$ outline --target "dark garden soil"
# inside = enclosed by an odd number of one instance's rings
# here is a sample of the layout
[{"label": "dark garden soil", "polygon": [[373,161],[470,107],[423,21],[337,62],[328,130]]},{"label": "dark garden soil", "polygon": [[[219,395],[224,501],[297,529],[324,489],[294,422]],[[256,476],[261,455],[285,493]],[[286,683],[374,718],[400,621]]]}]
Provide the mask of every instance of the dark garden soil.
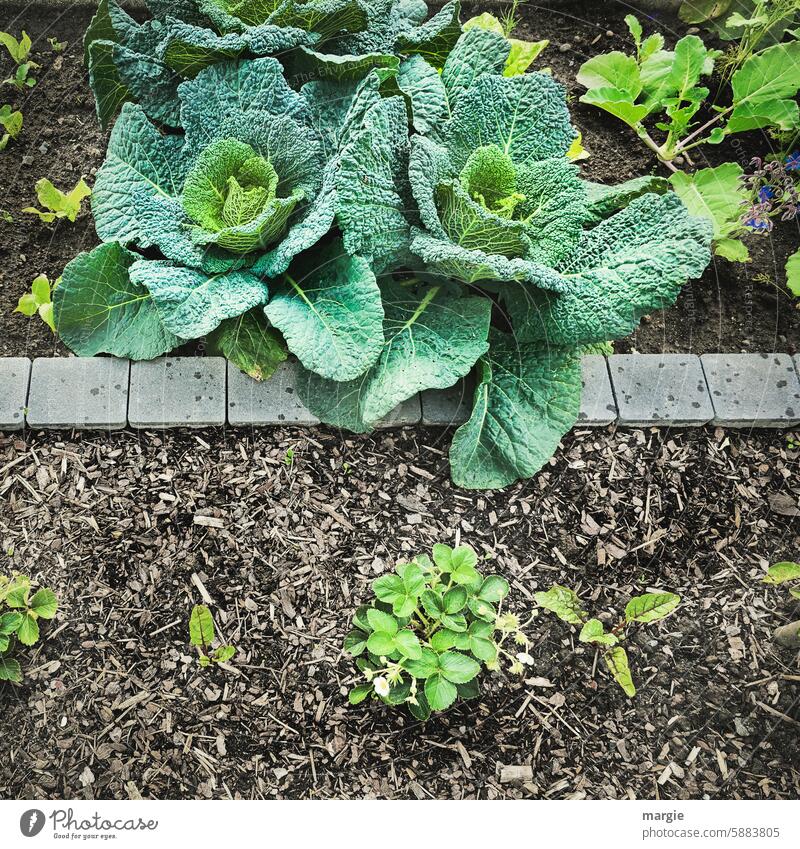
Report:
[{"label": "dark garden soil", "polygon": [[[3,4],[0,8],[2,28],[16,33],[24,27],[35,40],[34,59],[42,65],[37,86],[21,95],[6,85],[0,98],[24,110],[25,127],[18,143],[11,143],[0,157],[0,208],[13,215],[13,223],[0,222],[0,355],[43,356],[66,353],[38,318],[30,321],[11,311],[36,274],[45,273],[53,279],[80,250],[91,248],[97,241],[88,211],[74,224],[45,225],[19,211],[35,202],[34,183],[47,176],[62,188],[70,187],[84,174],[89,182],[104,158],[105,137],[98,127],[82,61],[81,39],[92,10],[78,7],[62,13],[52,9]],[[800,311],[785,287],[783,265],[798,243],[797,223],[778,226],[773,236],[748,238],[754,261],[745,266],[717,260],[701,279],[688,285],[674,308],[647,317],[632,338],[617,343],[617,351],[797,351],[800,347]],[[551,39],[551,45],[541,56],[538,67],[548,66],[570,92],[574,121],[583,132],[585,145],[593,156],[583,165],[587,177],[613,183],[656,169],[652,157],[627,128],[600,111],[576,102],[582,91],[574,77],[582,61],[596,53],[620,48],[629,50],[623,17],[630,9],[612,2],[581,2],[556,12],[531,5],[521,8],[519,34],[523,37]],[[733,159],[746,166],[752,156],[768,152],[769,139],[752,133],[710,150],[709,165]],[[666,15],[654,23],[672,42],[686,32],[686,26]],[[46,40],[51,36],[70,43],[64,54],[54,54]],[[6,55],[0,57],[0,79],[11,70]],[[472,3],[466,13],[472,14],[493,4]]]},{"label": "dark garden soil", "polygon": [[[62,607],[37,648],[24,651],[25,683],[0,687],[0,797],[29,798],[328,798],[797,798],[800,794],[798,659],[771,643],[771,630],[799,614],[787,594],[758,583],[768,564],[800,552],[800,452],[785,433],[704,431],[573,431],[550,466],[534,480],[499,493],[468,493],[450,487],[442,431],[399,431],[350,440],[328,430],[278,430],[256,434],[247,431],[94,435],[0,438],[0,570],[21,569],[57,591]],[[376,703],[349,707],[346,696],[355,665],[340,649],[354,607],[368,598],[369,582],[397,562],[442,540],[474,546],[512,585],[513,610],[527,619],[534,592],[558,581],[576,588],[593,614],[618,615],[631,594],[652,588],[679,592],[684,603],[670,618],[635,632],[627,645],[639,694],[628,701],[569,627],[544,612],[528,626],[535,663],[524,680],[486,677],[481,698],[422,724]],[[201,671],[188,643],[187,622],[192,603],[209,602],[225,639],[240,649],[229,670]],[[532,777],[516,785],[501,781],[502,765],[530,765]]]}]

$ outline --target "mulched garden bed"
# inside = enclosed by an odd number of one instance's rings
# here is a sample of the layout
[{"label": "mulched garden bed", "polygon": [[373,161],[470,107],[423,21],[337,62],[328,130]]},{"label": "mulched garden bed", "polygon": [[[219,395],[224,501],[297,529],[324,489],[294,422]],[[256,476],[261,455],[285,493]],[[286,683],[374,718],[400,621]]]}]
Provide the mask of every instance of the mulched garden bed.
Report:
[{"label": "mulched garden bed", "polygon": [[[98,126],[82,60],[81,38],[92,14],[86,7],[60,11],[49,8],[2,4],[0,10],[6,31],[27,30],[35,42],[33,59],[41,64],[38,86],[18,96],[7,86],[2,95],[23,111],[26,125],[18,143],[11,143],[0,157],[0,185],[6,186],[0,207],[13,215],[13,223],[0,222],[0,355],[48,356],[67,353],[38,319],[31,321],[11,312],[36,275],[44,272],[53,280],[77,253],[98,243],[88,212],[76,222],[46,226],[18,211],[35,203],[35,180],[47,176],[62,188],[73,186],[80,176],[92,177],[103,160],[106,138]],[[754,260],[745,266],[717,259],[702,278],[686,287],[675,307],[648,317],[633,336],[616,344],[617,352],[691,351],[695,352],[782,351],[796,353],[800,344],[800,309],[786,289],[783,269],[786,257],[797,248],[797,223],[780,225],[770,237],[747,238]],[[576,102],[583,90],[574,82],[577,69],[588,56],[614,49],[629,49],[623,17],[631,8],[617,3],[582,2],[561,9],[521,8],[520,36],[552,40],[536,67],[548,66],[571,93],[573,117],[592,156],[583,166],[587,178],[613,183],[657,169],[650,154],[623,125],[598,110]],[[698,158],[700,166],[734,159],[746,167],[752,156],[767,153],[768,139],[757,133],[736,137],[735,142],[708,149],[709,161]],[[669,46],[687,30],[675,17],[661,15],[652,24],[666,34]],[[64,54],[54,54],[46,41],[51,35],[70,42]],[[4,77],[12,69],[5,55],[0,58],[0,72]]]},{"label": "mulched garden bed", "polygon": [[[772,432],[674,431],[574,431],[550,465],[533,480],[496,493],[465,493],[450,486],[441,430],[409,430],[349,439],[329,429],[221,432],[0,437],[0,533],[5,571],[16,567],[57,590],[62,608],[37,648],[24,652],[25,683],[0,688],[5,733],[0,736],[0,796],[16,798],[432,797],[437,798],[796,798],[800,792],[798,664],[771,642],[771,630],[798,614],[787,595],[758,583],[768,564],[800,552],[800,451],[790,435]],[[422,724],[376,703],[350,708],[345,697],[355,666],[340,650],[351,612],[367,595],[370,581],[409,554],[460,538],[487,557],[487,566],[510,577],[516,612],[528,617],[534,592],[558,581],[577,589],[592,612],[621,611],[630,594],[654,587],[677,592],[685,599],[673,617],[635,633],[628,647],[639,694],[630,702],[605,674],[572,629],[544,612],[529,626],[535,665],[523,681],[487,678],[482,698]],[[227,640],[239,646],[235,673],[200,669],[188,646],[187,620],[204,587]],[[531,764],[533,778],[520,786],[499,782],[499,766]]]}]

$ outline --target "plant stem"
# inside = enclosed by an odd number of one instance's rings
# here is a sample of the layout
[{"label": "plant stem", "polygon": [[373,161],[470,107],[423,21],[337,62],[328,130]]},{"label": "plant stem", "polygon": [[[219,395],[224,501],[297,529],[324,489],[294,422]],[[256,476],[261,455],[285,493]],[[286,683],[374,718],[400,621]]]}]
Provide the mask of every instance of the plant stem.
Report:
[{"label": "plant stem", "polygon": [[704,133],[708,129],[721,119],[734,108],[731,106],[726,108],[691,133],[676,145],[676,154],[686,149],[688,143]]}]

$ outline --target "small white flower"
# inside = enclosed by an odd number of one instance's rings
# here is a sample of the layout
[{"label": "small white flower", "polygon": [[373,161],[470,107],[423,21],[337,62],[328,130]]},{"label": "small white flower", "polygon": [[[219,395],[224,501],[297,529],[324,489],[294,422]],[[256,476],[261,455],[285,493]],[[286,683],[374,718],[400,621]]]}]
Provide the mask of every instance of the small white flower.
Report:
[{"label": "small white flower", "polygon": [[525,652],[522,652],[515,655],[520,664],[532,666],[534,664],[534,660],[531,655]]},{"label": "small white flower", "polygon": [[390,685],[386,678],[382,676],[379,676],[374,679],[373,684],[374,690],[378,696],[385,697],[390,693]]}]

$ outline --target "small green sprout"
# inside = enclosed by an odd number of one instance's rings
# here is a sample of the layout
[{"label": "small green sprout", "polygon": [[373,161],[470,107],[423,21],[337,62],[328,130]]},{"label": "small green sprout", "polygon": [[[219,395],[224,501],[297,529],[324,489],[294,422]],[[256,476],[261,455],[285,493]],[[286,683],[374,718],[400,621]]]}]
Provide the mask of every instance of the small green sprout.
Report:
[{"label": "small green sprout", "polygon": [[206,605],[194,605],[189,622],[190,643],[198,649],[200,666],[205,668],[214,663],[224,663],[231,659],[236,653],[236,648],[231,645],[221,645],[211,651],[212,645],[215,641],[215,629],[210,611]]},{"label": "small green sprout", "polygon": [[71,222],[75,221],[81,210],[82,201],[91,195],[92,191],[82,177],[75,187],[67,193],[60,191],[47,179],[40,179],[36,184],[36,190],[39,203],[48,211],[44,211],[31,207],[25,208],[21,212],[38,215],[42,222],[51,223],[56,219],[66,218]]},{"label": "small green sprout", "polygon": [[[0,42],[7,50],[15,64],[20,65],[27,61],[31,51],[32,41],[25,31],[23,30],[19,40],[10,34],[5,32],[0,31]],[[33,67],[39,67],[37,64]]]},{"label": "small green sprout", "polygon": [[54,333],[55,329],[53,314],[52,293],[61,281],[60,277],[51,285],[47,275],[41,274],[34,279],[31,286],[31,291],[21,296],[17,307],[14,311],[26,316],[31,317],[37,313]]},{"label": "small green sprout", "polygon": [[68,41],[60,41],[55,37],[49,37],[48,42],[52,50],[56,53],[60,53],[64,51],[68,44]]},{"label": "small green sprout", "polygon": [[284,464],[289,468],[293,468],[294,456],[294,448],[289,448],[286,452],[284,459]]},{"label": "small green sprout", "polygon": [[582,642],[596,645],[603,654],[603,658],[609,671],[628,697],[632,698],[637,693],[632,678],[627,653],[621,643],[625,639],[627,627],[635,623],[649,623],[662,619],[672,612],[680,604],[680,597],[672,593],[649,593],[633,597],[626,606],[624,618],[609,632],[599,619],[592,618],[582,609],[580,599],[574,591],[561,585],[554,585],[550,590],[533,594],[538,605],[554,613],[563,621],[581,628],[578,639]]},{"label": "small green sprout", "polygon": [[4,150],[11,139],[17,140],[23,126],[23,115],[21,111],[12,109],[11,105],[5,104],[0,109],[0,124],[4,131],[0,138],[0,151]]}]

